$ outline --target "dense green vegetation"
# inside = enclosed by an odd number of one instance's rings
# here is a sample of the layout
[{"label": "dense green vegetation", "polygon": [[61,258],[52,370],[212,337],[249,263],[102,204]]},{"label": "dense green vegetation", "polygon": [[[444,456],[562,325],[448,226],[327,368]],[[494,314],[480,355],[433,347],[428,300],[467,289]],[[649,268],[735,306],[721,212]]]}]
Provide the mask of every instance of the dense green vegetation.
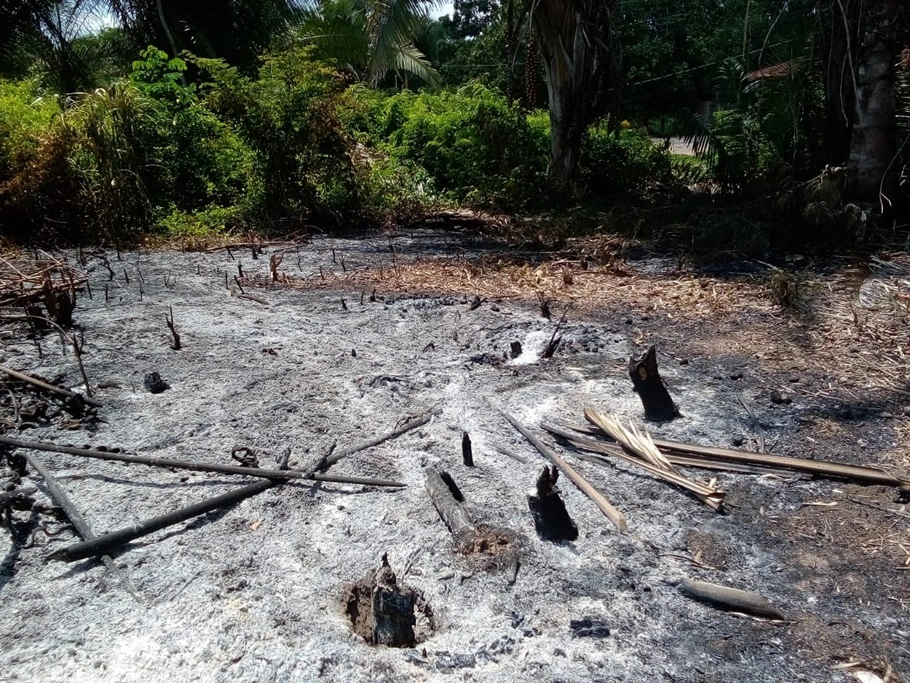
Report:
[{"label": "dense green vegetation", "polygon": [[[315,225],[328,229],[366,226],[449,205],[551,215],[561,230],[625,229],[696,249],[732,248],[757,253],[774,247],[878,239],[876,216],[884,216],[893,233],[907,204],[910,143],[910,50],[895,69],[888,138],[881,138],[881,112],[856,96],[868,83],[843,90],[852,77],[843,67],[873,57],[871,47],[852,44],[841,26],[866,21],[873,35],[875,13],[846,2],[841,16],[827,0],[737,0],[721,3],[628,0],[617,9],[609,0],[554,0],[544,16],[523,0],[458,0],[453,16],[431,21],[422,0],[328,0],[303,6],[278,0],[239,0],[229,5],[135,1],[107,5],[71,0],[18,0],[0,7],[0,234],[16,242],[133,241],[150,237],[193,239],[235,229],[291,233]],[[586,75],[561,72],[552,18],[569,9],[601,18],[599,36],[575,55],[577,63],[596,64]],[[904,12],[888,17],[891,57],[909,39]],[[683,137],[696,147],[698,158],[670,154],[669,137]],[[871,198],[853,181],[878,170]],[[101,28],[112,17],[122,17],[121,28]],[[831,64],[845,50],[839,72]],[[849,166],[847,175],[825,166]],[[696,115],[711,102],[711,116]]]}]

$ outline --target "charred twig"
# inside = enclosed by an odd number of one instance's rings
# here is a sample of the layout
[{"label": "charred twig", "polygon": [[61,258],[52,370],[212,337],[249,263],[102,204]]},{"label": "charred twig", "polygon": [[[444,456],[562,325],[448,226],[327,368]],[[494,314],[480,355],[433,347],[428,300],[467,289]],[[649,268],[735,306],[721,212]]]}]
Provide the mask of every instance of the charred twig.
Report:
[{"label": "charred twig", "polygon": [[254,483],[171,512],[89,540],[62,548],[46,556],[48,561],[60,561],[71,562],[106,554],[133,540],[195,517],[244,500],[281,484],[283,482],[267,480]]},{"label": "charred twig", "polygon": [[166,315],[166,323],[173,337],[173,343],[170,345],[173,350],[181,350],[181,339],[175,328],[173,310],[172,306],[169,306],[170,316]]},{"label": "charred twig", "polygon": [[566,307],[551,336],[549,341],[541,355],[541,358],[548,359],[552,357],[562,338],[562,337],[557,338],[557,335],[565,320],[567,314],[573,305],[571,301]]},{"label": "charred twig", "polygon": [[[80,536],[86,541],[94,541],[97,537],[93,532],[91,528],[76,508],[65,492],[36,456],[27,453],[25,457],[30,465],[44,480],[51,496],[64,512]],[[146,602],[130,583],[125,575],[118,569],[109,555],[105,553],[98,553],[109,573],[116,577],[126,590],[140,603]]]},{"label": "charred twig", "polygon": [[500,410],[500,414],[534,445],[536,449],[557,467],[584,493],[589,497],[617,528],[621,533],[627,529],[627,523],[623,514],[618,510],[600,493],[552,449],[547,446],[535,436],[523,425],[510,415]]},{"label": "charred twig", "polygon": [[389,440],[394,439],[410,431],[426,424],[440,411],[435,409],[423,416],[413,419],[402,426],[389,433],[347,448],[336,451],[323,457],[316,467],[316,471],[324,471],[342,459],[357,452],[373,447]]},{"label": "charred twig", "polygon": [[[46,391],[58,394],[68,398],[74,398],[82,395],[50,384],[38,379],[12,369],[0,364],[0,370],[13,378],[23,381]],[[102,404],[91,398],[81,397],[88,404],[97,407],[102,407]]]},{"label": "charred twig", "polygon": [[86,389],[86,395],[91,398],[92,392],[82,360],[82,348],[84,344],[80,344],[75,335],[67,333],[63,328],[53,321],[41,316],[27,315],[19,316],[0,317],[0,322],[7,321],[34,319],[43,321],[43,322],[56,328],[61,336],[61,344],[63,340],[68,339],[73,347],[75,358]]},{"label": "charred twig", "polygon": [[131,455],[91,449],[83,449],[42,442],[29,441],[18,439],[0,434],[0,444],[35,450],[61,453],[81,457],[167,468],[175,468],[196,471],[243,475],[280,480],[299,479],[311,479],[325,482],[358,484],[389,487],[406,486],[403,483],[369,478],[328,475],[315,473],[309,476],[304,472],[296,470],[278,470],[194,462],[181,460]]}]

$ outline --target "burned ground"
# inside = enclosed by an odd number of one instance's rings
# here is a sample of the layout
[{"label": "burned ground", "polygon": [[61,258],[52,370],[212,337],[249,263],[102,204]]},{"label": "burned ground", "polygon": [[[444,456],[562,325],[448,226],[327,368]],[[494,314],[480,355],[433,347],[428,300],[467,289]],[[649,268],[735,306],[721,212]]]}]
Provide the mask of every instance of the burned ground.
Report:
[{"label": "burned ground", "polygon": [[[688,471],[697,478],[716,476],[727,495],[724,515],[623,464],[604,469],[572,458],[572,451],[550,440],[629,520],[623,535],[564,477],[557,485],[580,534],[575,542],[556,544],[538,538],[528,504],[544,461],[493,408],[505,409],[536,431],[542,418],[580,423],[585,404],[637,419],[642,409],[627,374],[628,358],[657,342],[661,371],[683,417],[650,428],[655,436],[708,445],[771,449],[776,453],[906,469],[910,426],[905,361],[906,317],[876,313],[850,303],[849,275],[825,274],[831,289],[815,288],[804,311],[784,311],[769,299],[766,285],[745,275],[707,275],[677,270],[675,261],[600,258],[583,271],[577,254],[551,256],[534,266],[443,233],[321,240],[285,251],[275,284],[268,269],[273,246],[253,261],[251,251],[110,253],[114,281],[95,257],[86,261],[94,298],[80,296],[73,318],[84,331],[86,372],[102,405],[97,422],[38,416],[21,437],[228,464],[232,448],[249,446],[267,467],[289,446],[292,466],[304,467],[337,441],[339,447],[390,431],[404,418],[437,407],[443,411],[424,427],[339,462],[331,473],[398,479],[409,486],[401,491],[325,483],[276,487],[231,508],[139,540],[113,557],[144,602],[138,603],[98,562],[44,563],[47,553],[76,539],[68,530],[19,546],[3,535],[0,622],[2,675],[24,681],[237,680],[849,681],[858,669],[894,679],[909,672],[910,526],[894,504],[897,490],[789,475],[760,476]],[[233,478],[40,454],[98,534],[236,487]],[[433,614],[433,633],[413,648],[372,647],[353,631],[345,600],[350,588],[378,566],[384,553],[399,580],[420,593]],[[451,473],[475,522],[511,532],[522,555],[514,584],[500,563],[480,563],[460,552],[424,492],[423,467],[435,465]],[[721,612],[682,597],[670,582],[684,576],[759,592],[786,613],[788,622],[772,623]],[[6,326],[1,363],[79,388],[79,373],[51,336],[41,342],[41,356],[24,328]],[[538,359],[568,301],[573,301],[552,359]],[[154,370],[171,386],[159,395],[145,391],[143,378]],[[462,432],[470,433],[476,468],[462,465]],[[171,306],[183,348],[175,350],[164,318]],[[570,624],[587,619],[610,626],[582,636]],[[551,300],[552,319],[541,317],[537,293]],[[49,517],[41,521],[51,532],[64,526]],[[26,481],[46,492],[33,472]],[[792,402],[772,402],[774,390]]]}]

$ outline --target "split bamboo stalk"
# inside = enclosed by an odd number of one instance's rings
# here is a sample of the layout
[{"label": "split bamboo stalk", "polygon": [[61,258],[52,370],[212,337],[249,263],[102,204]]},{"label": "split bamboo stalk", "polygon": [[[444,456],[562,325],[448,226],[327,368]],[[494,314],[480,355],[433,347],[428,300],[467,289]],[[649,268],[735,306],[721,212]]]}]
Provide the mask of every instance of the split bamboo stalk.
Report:
[{"label": "split bamboo stalk", "polygon": [[[803,472],[818,476],[824,476],[850,480],[861,483],[889,486],[910,486],[910,477],[896,477],[879,468],[785,456],[753,453],[732,449],[703,446],[662,439],[653,439],[656,446],[664,452],[689,454],[723,461],[752,464]],[[572,425],[572,429],[582,433],[604,435],[600,430],[580,425]]]},{"label": "split bamboo stalk", "polygon": [[[0,364],[0,371],[14,378],[32,385],[47,391],[71,398],[80,394],[55,386],[33,377],[7,367],[7,366]],[[102,407],[101,403],[87,396],[82,396],[83,400],[88,404],[97,407]]]}]

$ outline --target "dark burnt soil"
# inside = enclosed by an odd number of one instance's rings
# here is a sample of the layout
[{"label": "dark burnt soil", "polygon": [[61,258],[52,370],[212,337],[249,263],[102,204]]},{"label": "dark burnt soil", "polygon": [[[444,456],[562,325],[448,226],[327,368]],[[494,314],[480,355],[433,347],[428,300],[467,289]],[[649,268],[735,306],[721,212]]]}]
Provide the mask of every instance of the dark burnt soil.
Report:
[{"label": "dark burnt soil", "polygon": [[[655,437],[907,470],[910,429],[906,317],[857,305],[851,262],[809,282],[801,309],[777,305],[753,264],[738,274],[680,270],[672,259],[623,259],[607,244],[587,243],[559,253],[508,254],[497,241],[472,244],[455,233],[427,232],[355,239],[323,239],[285,251],[277,283],[269,275],[270,247],[254,261],[248,252],[124,254],[105,303],[106,270],[89,261],[94,299],[81,298],[74,318],[85,330],[87,371],[104,405],[95,421],[38,420],[22,437],[123,447],[143,454],[228,461],[231,449],[244,444],[271,455],[290,445],[298,467],[337,440],[340,446],[389,431],[402,417],[437,405],[443,412],[426,427],[332,467],[332,472],[400,479],[409,488],[393,493],[343,485],[283,486],[225,512],[149,538],[117,554],[116,561],[149,604],[140,608],[97,564],[43,564],[42,557],[73,535],[39,539],[32,548],[9,546],[0,581],[0,668],[20,680],[182,680],[799,681],[901,680],[910,670],[910,517],[896,490],[787,474],[758,476],[687,471],[694,479],[716,478],[726,494],[727,514],[717,514],[691,497],[621,464],[606,469],[577,460],[564,445],[554,444],[630,521],[623,535],[564,477],[557,486],[580,535],[574,542],[554,543],[538,538],[528,504],[545,461],[490,407],[504,408],[537,432],[542,419],[580,423],[585,404],[637,420],[643,411],[627,375],[628,358],[657,343],[660,368],[683,417],[648,428]],[[225,489],[229,479],[46,456],[98,533]],[[372,647],[353,631],[345,591],[376,569],[385,553],[399,581],[419,592],[433,614],[433,630],[413,649]],[[520,565],[461,554],[424,493],[422,470],[428,463],[451,472],[475,521],[519,551]],[[785,624],[720,612],[680,596],[671,581],[682,576],[759,592],[789,616]],[[23,329],[12,328],[0,355],[6,365],[79,384],[70,356],[48,339],[39,355]],[[560,344],[551,360],[538,358],[569,302]],[[142,389],[143,376],[157,370],[172,388],[155,397]],[[163,317],[172,305],[184,348],[173,352]],[[224,273],[236,274],[242,261],[244,291],[265,303],[225,290]],[[607,623],[597,637],[572,635],[571,621]],[[471,434],[476,468],[460,464],[464,431]],[[0,420],[11,421],[10,403],[0,395]],[[541,317],[540,299],[549,300],[552,318]]]}]

